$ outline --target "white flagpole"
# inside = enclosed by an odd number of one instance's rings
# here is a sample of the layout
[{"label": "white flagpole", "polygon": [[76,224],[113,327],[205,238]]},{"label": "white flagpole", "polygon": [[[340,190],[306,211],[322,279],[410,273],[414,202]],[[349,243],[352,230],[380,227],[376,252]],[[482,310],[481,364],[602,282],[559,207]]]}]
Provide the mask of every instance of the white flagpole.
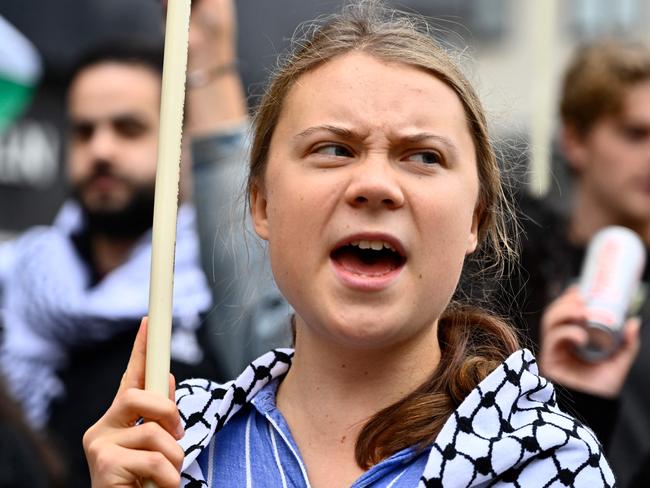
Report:
[{"label": "white flagpole", "polygon": [[544,196],[549,190],[551,182],[551,145],[554,109],[552,99],[552,93],[554,62],[553,56],[555,44],[554,39],[554,31],[556,22],[557,4],[556,0],[539,0],[534,2],[534,29],[533,52],[534,57],[533,82],[533,95],[530,150],[531,156],[529,178],[529,190],[533,195]]},{"label": "white flagpole", "polygon": [[[184,103],[191,0],[168,0],[167,5],[166,27],[161,97],[160,121],[153,224],[149,300],[145,385],[145,389],[167,397],[169,389],[170,351],[172,312],[174,258],[178,204],[183,114]],[[144,488],[155,488],[155,483],[147,481]]]}]

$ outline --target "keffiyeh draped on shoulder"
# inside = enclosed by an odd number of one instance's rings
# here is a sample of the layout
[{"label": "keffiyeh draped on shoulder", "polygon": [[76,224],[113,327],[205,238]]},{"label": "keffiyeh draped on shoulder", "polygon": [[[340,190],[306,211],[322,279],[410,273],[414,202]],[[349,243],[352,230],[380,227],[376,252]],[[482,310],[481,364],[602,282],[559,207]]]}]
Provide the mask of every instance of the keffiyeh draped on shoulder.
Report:
[{"label": "keffiyeh draped on shoulder", "polygon": [[[557,408],[553,386],[538,374],[536,363],[530,351],[522,350],[514,353],[475,388],[447,421],[433,445],[419,484],[419,488],[509,486],[526,488],[572,486],[611,487],[615,485],[614,476],[593,433],[572,417]],[[205,380],[191,380],[180,384],[175,397],[187,432],[180,442],[186,455],[183,466],[182,487],[208,486],[197,460],[198,456],[233,415],[249,402],[264,385],[288,371],[293,353],[291,349],[280,349],[268,353],[256,360],[234,381],[221,385]],[[256,485],[265,486],[262,479]]]},{"label": "keffiyeh draped on shoulder", "polygon": [[[4,290],[0,307],[4,334],[0,363],[12,393],[21,403],[31,424],[41,428],[46,422],[51,401],[64,393],[63,386],[56,373],[57,369],[65,367],[69,348],[104,341],[122,332],[147,313],[151,233],[146,233],[133,248],[127,261],[103,278],[99,283],[92,285],[90,270],[77,251],[70,236],[82,226],[80,208],[69,202],[62,210],[53,226],[32,229],[4,248],[7,256],[3,261]],[[175,354],[185,354],[184,361],[192,363],[192,354],[201,354],[197,346],[195,353],[188,346],[199,323],[199,314],[209,307],[211,298],[205,277],[199,265],[198,244],[194,227],[194,209],[184,204],[179,210],[178,217],[174,287],[174,335],[185,345]]]}]

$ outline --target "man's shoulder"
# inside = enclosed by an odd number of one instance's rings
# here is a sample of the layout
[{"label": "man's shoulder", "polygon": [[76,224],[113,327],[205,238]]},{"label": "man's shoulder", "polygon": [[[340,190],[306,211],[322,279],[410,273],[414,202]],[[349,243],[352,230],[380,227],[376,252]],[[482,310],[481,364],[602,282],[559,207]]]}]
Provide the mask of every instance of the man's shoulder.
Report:
[{"label": "man's shoulder", "polygon": [[27,252],[33,252],[34,247],[44,244],[48,241],[48,237],[51,233],[56,232],[52,226],[35,226],[24,231],[13,238],[0,243],[0,282],[4,281],[18,259]]},{"label": "man's shoulder", "polygon": [[562,282],[568,278],[567,273],[571,274],[582,257],[581,250],[572,245],[568,238],[568,220],[566,216],[553,207],[546,201],[536,199],[532,197],[525,197],[518,200],[519,205],[520,251],[520,264],[523,270],[532,275],[534,281],[539,279],[539,275],[543,275],[545,279],[559,277]]},{"label": "man's shoulder", "polygon": [[526,194],[522,194],[517,197],[516,201],[518,212],[518,221],[524,233],[523,237],[525,241],[529,240],[533,242],[533,238],[540,238],[544,239],[552,238],[556,239],[562,237],[566,228],[567,217],[552,206],[547,200],[534,197]]}]

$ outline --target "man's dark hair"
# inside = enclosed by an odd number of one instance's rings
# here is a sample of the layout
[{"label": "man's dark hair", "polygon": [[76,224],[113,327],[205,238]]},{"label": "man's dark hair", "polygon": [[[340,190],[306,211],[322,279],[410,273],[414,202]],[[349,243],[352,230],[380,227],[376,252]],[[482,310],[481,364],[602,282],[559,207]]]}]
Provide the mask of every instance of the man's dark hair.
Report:
[{"label": "man's dark hair", "polygon": [[163,44],[146,38],[136,38],[122,38],[102,41],[84,52],[78,59],[69,72],[67,81],[69,86],[74,79],[85,69],[92,66],[104,63],[114,62],[127,65],[142,66],[162,75],[163,59]]}]

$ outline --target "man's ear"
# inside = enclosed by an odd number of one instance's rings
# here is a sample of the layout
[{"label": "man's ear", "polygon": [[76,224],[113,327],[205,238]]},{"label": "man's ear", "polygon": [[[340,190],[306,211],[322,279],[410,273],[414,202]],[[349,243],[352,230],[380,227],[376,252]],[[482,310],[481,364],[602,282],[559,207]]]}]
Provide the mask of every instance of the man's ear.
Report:
[{"label": "man's ear", "polygon": [[267,201],[264,190],[258,185],[254,185],[251,191],[250,200],[250,205],[254,228],[259,237],[265,240],[268,240],[269,231],[268,230]]},{"label": "man's ear", "polygon": [[585,140],[586,136],[580,132],[577,128],[571,125],[564,124],[562,128],[560,136],[561,138],[560,143],[562,151],[571,169],[578,172],[582,170],[587,162],[588,154]]}]

